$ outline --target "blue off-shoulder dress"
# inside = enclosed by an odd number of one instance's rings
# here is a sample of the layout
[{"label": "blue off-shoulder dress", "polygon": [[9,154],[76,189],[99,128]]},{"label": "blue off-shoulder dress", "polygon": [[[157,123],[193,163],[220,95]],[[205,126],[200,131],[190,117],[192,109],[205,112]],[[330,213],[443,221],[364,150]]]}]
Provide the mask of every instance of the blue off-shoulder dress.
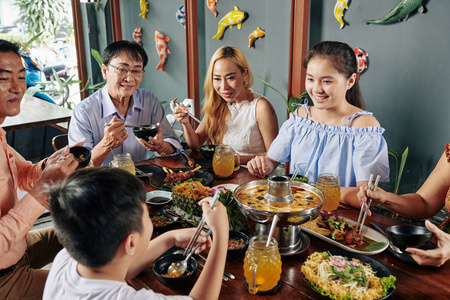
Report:
[{"label": "blue off-shoulder dress", "polygon": [[[380,175],[380,181],[389,182],[389,165],[387,143],[382,135],[385,129],[381,127],[351,127],[352,120],[361,115],[374,115],[366,110],[347,117],[348,123],[343,122],[343,126],[332,126],[315,123],[308,119],[291,114],[288,120],[284,122],[277,137],[272,143],[267,155],[272,159],[281,163],[290,161],[290,173],[292,174],[297,166],[300,170],[299,174],[306,176],[310,182],[316,182],[319,174],[326,173],[338,174],[340,186],[345,187],[354,187],[358,181],[368,181],[371,174]],[[302,105],[309,116],[310,114],[307,105]]]}]

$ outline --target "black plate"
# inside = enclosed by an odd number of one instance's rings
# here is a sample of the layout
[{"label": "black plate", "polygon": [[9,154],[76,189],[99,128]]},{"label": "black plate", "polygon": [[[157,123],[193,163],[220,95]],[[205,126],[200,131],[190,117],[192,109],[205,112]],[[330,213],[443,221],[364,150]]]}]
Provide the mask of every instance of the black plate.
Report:
[{"label": "black plate", "polygon": [[[332,255],[337,255],[345,257],[349,259],[355,258],[359,260],[364,263],[369,263],[371,267],[376,273],[377,277],[381,278],[382,277],[388,277],[393,274],[386,266],[377,260],[365,255],[360,254],[343,250],[331,250],[327,251]],[[385,297],[379,298],[378,300],[386,299],[391,296],[395,289],[390,289]],[[303,272],[301,272],[303,278],[312,289],[318,293],[321,294],[318,290],[316,290],[304,276]]]},{"label": "black plate", "polygon": [[[152,173],[154,174],[162,171],[162,167],[155,165],[142,165],[134,167],[140,170],[144,173]],[[136,176],[141,179],[145,179],[149,177],[140,176],[138,172],[136,172]]]},{"label": "black plate", "polygon": [[[173,227],[179,219],[180,218],[169,213],[163,209],[159,209],[156,213],[150,215],[151,220],[154,216],[161,215],[170,218],[174,221],[173,222],[167,225],[163,226],[155,226],[155,224],[153,224],[153,228],[156,230],[163,230]],[[153,220],[152,221],[153,223]]]},{"label": "black plate", "polygon": [[[150,179],[150,184],[155,188],[168,191],[171,191],[170,187],[164,186],[164,180],[167,176],[166,172],[162,171],[161,172],[155,173]],[[203,170],[196,170],[193,179],[195,180],[204,179],[200,182],[205,186],[209,186],[212,184],[213,180],[213,176],[209,173]],[[192,170],[192,168],[181,168],[177,169],[170,169],[174,172],[185,171]]]}]

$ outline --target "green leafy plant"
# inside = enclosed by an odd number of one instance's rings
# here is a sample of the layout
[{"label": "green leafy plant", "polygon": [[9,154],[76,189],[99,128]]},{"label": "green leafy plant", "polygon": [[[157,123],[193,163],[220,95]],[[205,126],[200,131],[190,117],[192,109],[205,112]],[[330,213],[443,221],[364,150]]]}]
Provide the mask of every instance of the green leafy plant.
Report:
[{"label": "green leafy plant", "polygon": [[68,78],[64,80],[65,79],[60,78],[56,71],[52,69],[53,73],[53,77],[55,81],[45,82],[41,82],[38,84],[48,85],[56,88],[52,89],[48,89],[42,90],[40,91],[51,94],[54,98],[55,95],[60,95],[62,98],[62,103],[61,105],[66,107],[70,109],[72,109],[72,103],[68,101],[69,95],[70,97],[69,86],[72,84],[78,84],[82,82],[81,80],[76,80],[72,79],[77,75],[75,74],[74,74]]},{"label": "green leafy plant", "polygon": [[[87,80],[85,85],[81,91],[83,92],[86,91],[95,91],[103,87],[106,83],[106,81],[103,81],[99,83],[93,84],[92,82],[92,78],[89,76]],[[103,63],[103,61],[100,54],[97,50],[93,49],[91,49],[91,54],[97,62],[101,70]]]},{"label": "green leafy plant", "polygon": [[407,146],[401,157],[400,162],[398,153],[394,150],[390,148],[388,148],[388,153],[394,157],[396,162],[396,169],[395,178],[394,193],[396,194],[398,193],[398,189],[400,184],[404,168],[407,158],[409,150]]},{"label": "green leafy plant", "polygon": [[55,35],[58,31],[63,17],[66,12],[63,1],[45,0],[41,0],[37,1],[33,0],[15,0],[14,3],[19,9],[19,15],[21,22],[26,25],[28,34],[35,36],[39,33],[43,33],[38,37],[38,42],[43,43],[50,43],[54,41]]},{"label": "green leafy plant", "polygon": [[[398,153],[394,150],[390,148],[388,148],[388,153],[394,157],[396,162],[396,171],[395,176],[394,193],[396,194],[398,193],[398,189],[400,184],[404,168],[406,161],[408,155],[409,149],[407,146],[406,148],[401,157],[402,158],[399,157]],[[393,213],[392,216],[393,219],[397,219],[398,215],[397,213]]]},{"label": "green leafy plant", "polygon": [[257,76],[259,80],[265,84],[267,86],[272,89],[280,95],[284,101],[289,112],[293,112],[298,108],[298,104],[302,104],[303,103],[306,96],[308,96],[308,94],[306,91],[301,94],[299,98],[291,96],[288,101],[285,97],[284,97],[282,93],[280,92],[275,88],[267,82],[263,80],[260,76]]}]

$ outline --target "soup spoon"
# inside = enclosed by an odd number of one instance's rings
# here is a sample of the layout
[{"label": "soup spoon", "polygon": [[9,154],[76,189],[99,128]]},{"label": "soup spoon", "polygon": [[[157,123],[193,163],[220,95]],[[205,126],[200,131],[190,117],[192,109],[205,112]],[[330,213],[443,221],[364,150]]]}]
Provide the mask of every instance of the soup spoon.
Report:
[{"label": "soup spoon", "polygon": [[[389,242],[389,246],[391,250],[398,254],[403,254],[403,252],[397,247],[393,244],[389,238],[387,238]],[[385,235],[385,234],[383,230],[376,224],[372,222],[369,223],[380,232],[384,237]]]}]

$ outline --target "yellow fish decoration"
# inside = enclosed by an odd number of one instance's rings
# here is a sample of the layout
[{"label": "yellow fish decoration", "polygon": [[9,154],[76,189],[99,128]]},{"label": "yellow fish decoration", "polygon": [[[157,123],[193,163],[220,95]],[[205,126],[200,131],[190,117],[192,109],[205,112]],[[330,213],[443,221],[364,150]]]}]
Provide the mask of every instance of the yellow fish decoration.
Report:
[{"label": "yellow fish decoration", "polygon": [[139,14],[140,17],[141,15],[143,19],[146,19],[146,15],[148,11],[148,1],[142,0],[140,0],[141,12],[142,10],[141,14]]},{"label": "yellow fish decoration", "polygon": [[344,20],[343,22],[344,9],[348,9],[348,0],[337,0],[337,1],[334,8],[334,15],[337,21],[341,24],[340,29],[342,29],[345,25]]},{"label": "yellow fish decoration", "polygon": [[239,11],[238,7],[234,5],[234,10],[228,13],[219,21],[218,26],[218,30],[215,36],[212,37],[212,39],[221,39],[223,36],[225,29],[228,27],[232,28],[233,25],[237,25],[238,29],[241,29],[241,25],[247,15],[247,13],[243,11]]},{"label": "yellow fish decoration", "polygon": [[260,27],[256,27],[258,28],[252,32],[251,33],[249,36],[249,43],[248,47],[251,48],[253,46],[256,39],[260,39],[265,36],[265,32],[263,29],[262,31]]}]

